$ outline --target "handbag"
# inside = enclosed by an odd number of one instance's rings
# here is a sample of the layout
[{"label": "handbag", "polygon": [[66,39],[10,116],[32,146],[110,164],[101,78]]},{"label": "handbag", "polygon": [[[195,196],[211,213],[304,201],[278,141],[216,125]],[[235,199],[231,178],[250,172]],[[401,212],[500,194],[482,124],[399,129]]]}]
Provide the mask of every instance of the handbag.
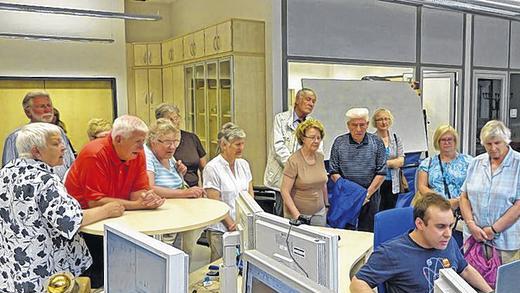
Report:
[{"label": "handbag", "polygon": [[[399,184],[400,182],[399,189],[399,193],[404,193],[409,192],[409,184],[406,178],[402,169],[400,167],[399,170]],[[395,142],[397,147],[397,137],[395,133],[394,134]],[[398,151],[396,146],[396,157],[398,157]]]},{"label": "handbag", "polygon": [[[475,268],[492,288],[495,288],[496,278],[498,269],[501,264],[501,260],[500,255],[496,248],[486,243],[478,243],[472,235],[464,243],[464,257],[469,264]],[[486,250],[484,246],[489,246],[491,249],[491,256],[487,256]]]}]

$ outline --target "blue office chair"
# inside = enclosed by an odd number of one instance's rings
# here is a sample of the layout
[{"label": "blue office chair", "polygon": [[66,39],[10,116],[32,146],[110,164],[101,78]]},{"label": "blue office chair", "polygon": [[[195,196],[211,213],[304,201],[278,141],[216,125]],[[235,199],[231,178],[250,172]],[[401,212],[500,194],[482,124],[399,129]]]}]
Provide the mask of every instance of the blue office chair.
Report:
[{"label": "blue office chair", "polygon": [[[374,224],[374,249],[381,244],[389,240],[407,232],[415,227],[413,216],[413,207],[407,207],[403,208],[396,208],[380,212],[375,215]],[[377,285],[379,293],[385,293],[385,285],[383,284]]]}]

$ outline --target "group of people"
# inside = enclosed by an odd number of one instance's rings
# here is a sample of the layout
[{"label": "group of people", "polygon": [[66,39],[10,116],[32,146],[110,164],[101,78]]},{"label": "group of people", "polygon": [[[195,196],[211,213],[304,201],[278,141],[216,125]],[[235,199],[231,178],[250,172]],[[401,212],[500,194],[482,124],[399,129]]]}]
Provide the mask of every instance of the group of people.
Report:
[{"label": "group of people", "polygon": [[[211,251],[211,262],[222,256],[222,239],[224,232],[235,231],[235,199],[242,190],[253,194],[252,175],[249,163],[242,158],[247,135],[237,124],[225,123],[218,132],[218,155],[208,162],[204,148],[196,135],[180,129],[181,113],[175,105],[163,104],[156,109],[156,122],[149,126],[137,117],[126,115],[119,117],[111,124],[100,119],[91,120],[87,131],[90,141],[75,157],[64,130],[53,124],[54,112],[50,96],[44,92],[31,92],[26,95],[22,104],[30,123],[11,133],[4,144],[3,167],[0,171],[0,247],[9,254],[0,258],[0,290],[11,292],[43,291],[43,281],[54,272],[64,271],[90,276],[94,287],[103,286],[103,250],[101,237],[79,233],[80,227],[105,218],[121,216],[125,210],[156,209],[168,198],[194,198],[205,197],[225,202],[230,208],[229,214],[220,222],[208,227],[207,236]],[[491,121],[482,129],[481,140],[487,152],[474,159],[457,152],[458,135],[451,126],[441,126],[434,134],[434,145],[440,153],[423,161],[418,171],[418,188],[421,194],[415,208],[416,229],[396,242],[375,250],[373,257],[354,279],[352,288],[367,289],[383,281],[397,289],[415,275],[409,271],[424,265],[406,266],[399,272],[386,253],[404,245],[427,260],[432,258],[431,251],[446,255],[456,266],[459,273],[474,285],[487,292],[488,288],[479,275],[452,249],[451,230],[454,221],[452,210],[459,210],[467,225],[466,233],[479,241],[489,241],[500,251],[503,262],[519,259],[520,227],[517,222],[520,212],[520,154],[509,147],[510,132],[501,121]],[[273,127],[273,139],[264,176],[266,186],[280,191],[284,204],[284,216],[289,218],[308,217],[312,225],[326,226],[329,203],[327,184],[329,177],[336,185],[346,181],[354,185],[362,203],[356,223],[341,228],[373,231],[375,212],[395,207],[400,189],[400,169],[404,163],[403,141],[391,128],[394,118],[388,109],[377,109],[371,118],[367,108],[351,108],[346,113],[346,133],[334,139],[327,173],[322,152],[325,127],[321,122],[310,117],[318,98],[312,89],[304,88],[297,92],[294,107],[275,116]],[[190,231],[183,235],[183,248],[189,254],[201,231]],[[367,133],[370,122],[376,127],[376,133]]]}]

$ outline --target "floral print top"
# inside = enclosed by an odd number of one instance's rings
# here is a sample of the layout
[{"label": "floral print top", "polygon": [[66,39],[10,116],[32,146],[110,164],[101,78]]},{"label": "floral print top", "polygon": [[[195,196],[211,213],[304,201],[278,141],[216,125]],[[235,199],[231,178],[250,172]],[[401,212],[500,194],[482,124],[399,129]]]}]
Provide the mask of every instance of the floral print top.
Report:
[{"label": "floral print top", "polygon": [[50,275],[58,272],[67,271],[77,276],[86,270],[93,262],[84,241],[78,233],[84,215],[79,204],[75,199],[68,195],[58,176],[52,173],[52,169],[46,164],[40,161],[19,158],[7,164],[0,172],[0,252],[0,292],[45,292],[44,284]]}]

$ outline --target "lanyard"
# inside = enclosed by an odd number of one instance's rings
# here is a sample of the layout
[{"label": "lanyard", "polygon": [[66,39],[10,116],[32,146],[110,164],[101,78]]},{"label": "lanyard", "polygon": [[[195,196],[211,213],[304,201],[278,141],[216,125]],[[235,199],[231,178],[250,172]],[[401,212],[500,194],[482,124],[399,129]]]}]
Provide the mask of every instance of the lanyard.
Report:
[{"label": "lanyard", "polygon": [[447,185],[446,181],[442,164],[440,156],[440,154],[439,153],[438,157],[441,173],[443,181],[445,193],[448,197],[448,199],[451,199],[451,195],[449,191],[448,185]]}]

